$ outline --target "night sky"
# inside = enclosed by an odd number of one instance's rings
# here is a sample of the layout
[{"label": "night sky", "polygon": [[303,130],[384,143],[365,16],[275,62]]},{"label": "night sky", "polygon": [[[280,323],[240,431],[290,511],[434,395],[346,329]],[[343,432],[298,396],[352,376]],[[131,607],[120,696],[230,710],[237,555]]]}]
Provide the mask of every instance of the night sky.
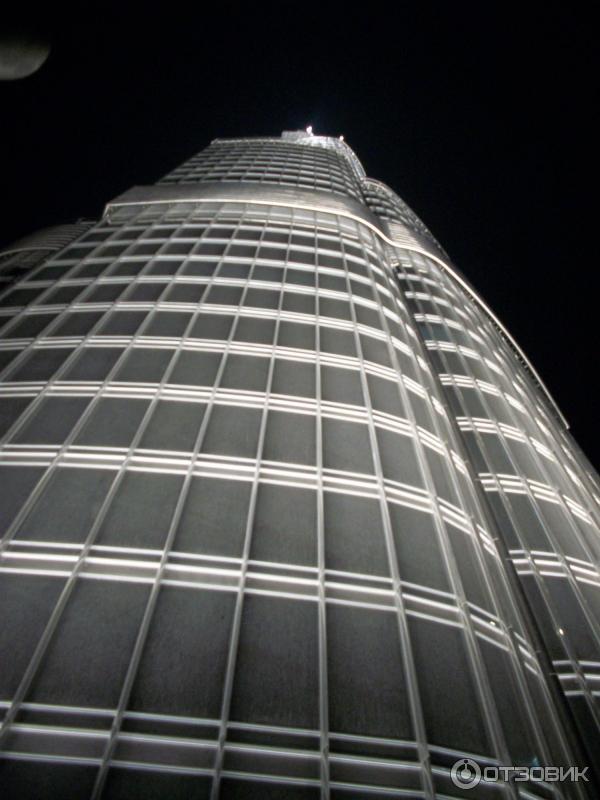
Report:
[{"label": "night sky", "polygon": [[86,20],[43,23],[52,36],[52,55],[38,73],[21,81],[0,83],[1,156],[4,203],[0,239],[3,244],[45,225],[100,216],[104,203],[134,184],[151,183],[217,137],[271,134],[312,125],[317,134],[343,135],[362,161],[368,175],[385,181],[417,212],[518,341],[554,395],[580,445],[596,465],[600,467],[600,441],[594,380],[598,367],[599,284],[595,250],[598,129],[593,124],[597,101],[598,58],[592,22],[575,8],[550,3],[524,9],[509,3],[330,4],[219,4],[218,11],[198,3],[195,13],[181,5],[142,6],[138,13],[87,10]]}]

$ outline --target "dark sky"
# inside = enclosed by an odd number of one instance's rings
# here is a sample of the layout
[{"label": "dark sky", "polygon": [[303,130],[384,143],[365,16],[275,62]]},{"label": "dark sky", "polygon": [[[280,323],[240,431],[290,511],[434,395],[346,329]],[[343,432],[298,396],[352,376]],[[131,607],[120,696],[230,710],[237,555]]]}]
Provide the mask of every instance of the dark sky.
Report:
[{"label": "dark sky", "polygon": [[293,4],[282,2],[276,5],[219,3],[217,11],[198,3],[194,12],[178,4],[112,13],[88,10],[85,21],[50,21],[54,49],[38,74],[18,82],[0,84],[1,156],[4,204],[0,241],[6,242],[44,225],[99,215],[105,202],[133,184],[151,183],[218,136],[271,134],[312,124],[316,133],[344,134],[370,175],[389,183],[421,217],[516,338],[550,388],[580,444],[596,465],[600,465],[600,438],[596,421],[597,321],[600,311],[595,246],[598,129],[594,129],[598,66],[592,21],[578,7],[548,3],[543,5],[496,3]]}]

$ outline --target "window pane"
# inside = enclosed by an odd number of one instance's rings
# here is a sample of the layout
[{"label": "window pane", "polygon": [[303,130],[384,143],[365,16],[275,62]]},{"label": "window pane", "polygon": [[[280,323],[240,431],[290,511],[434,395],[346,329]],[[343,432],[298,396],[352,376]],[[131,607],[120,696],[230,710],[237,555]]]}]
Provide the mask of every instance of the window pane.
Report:
[{"label": "window pane", "polygon": [[[216,262],[214,263],[203,261],[190,261],[184,265],[181,272],[182,275],[203,276],[211,276],[215,271],[217,266]],[[162,270],[158,273],[158,269],[156,274],[167,274]],[[179,266],[178,262],[176,262],[178,267]]]},{"label": "window pane", "polygon": [[108,318],[102,325],[99,334],[106,336],[127,336],[135,334],[138,329],[144,320],[148,312],[144,311],[113,311]]},{"label": "window pane", "polygon": [[276,394],[285,394],[294,396],[315,397],[315,368],[314,364],[286,360],[284,359],[276,359],[273,373],[272,392]]},{"label": "window pane", "polygon": [[179,337],[183,335],[192,316],[192,313],[172,312],[165,312],[159,311],[154,314],[147,327],[144,332],[144,335],[162,337]]},{"label": "window pane", "polygon": [[401,403],[398,385],[394,382],[367,374],[367,378],[371,400],[374,410],[390,414],[404,419],[406,415]]},{"label": "window pane", "polygon": [[203,284],[189,284],[177,283],[172,286],[168,293],[167,297],[165,298],[166,302],[199,303],[206,288]]},{"label": "window pane", "polygon": [[222,357],[221,353],[212,353],[196,352],[184,350],[179,355],[169,379],[170,384],[190,385],[199,386],[211,386],[214,382]]},{"label": "window pane", "polygon": [[44,381],[49,380],[52,376],[70,355],[72,354],[73,350],[64,348],[45,348],[41,349],[35,349],[29,353],[26,361],[17,366],[8,379],[11,381]]},{"label": "window pane", "polygon": [[314,728],[318,727],[318,639],[317,604],[312,602],[248,595],[245,598],[230,716],[232,720],[275,725]]},{"label": "window pane", "polygon": [[[178,260],[157,259],[151,263],[148,268],[146,274],[151,275],[172,275],[176,273],[181,266],[181,262]],[[183,271],[185,273],[185,267]]]},{"label": "window pane", "polygon": [[243,279],[247,277],[249,272],[250,266],[245,264],[223,263],[219,271],[219,278],[234,278]]},{"label": "window pane", "polygon": [[379,500],[332,492],[325,492],[324,499],[325,556],[327,569],[370,574],[385,575],[389,574],[389,569]]},{"label": "window pane", "polygon": [[107,376],[119,357],[123,353],[123,349],[119,348],[91,347],[84,349],[72,366],[69,367],[64,376],[64,380],[71,381],[103,381]]},{"label": "window pane", "polygon": [[81,312],[72,313],[66,314],[58,325],[52,332],[52,336],[85,336],[101,318],[104,312],[85,313]]},{"label": "window pane", "polygon": [[28,405],[32,402],[33,398],[29,397],[2,397],[0,400],[0,436],[2,436],[8,431],[21,415]]},{"label": "window pane", "polygon": [[364,406],[364,401],[360,376],[360,372],[352,370],[326,366],[321,366],[321,377],[322,399],[326,401]]},{"label": "window pane", "polygon": [[57,798],[69,798],[69,800],[89,800],[97,773],[97,766],[83,766],[72,764],[64,764],[45,761],[2,759],[0,763],[0,785],[2,785],[3,797],[21,800],[57,800]]},{"label": "window pane", "polygon": [[98,303],[113,302],[120,296],[126,287],[124,284],[106,284],[94,287],[82,302]]},{"label": "window pane", "polygon": [[429,587],[443,591],[450,591],[444,558],[438,540],[432,515],[425,512],[393,503],[388,504],[393,532],[399,571],[401,580]]},{"label": "window pane", "polygon": [[387,367],[391,366],[387,342],[372,338],[372,337],[360,335],[363,359]]},{"label": "window pane", "polygon": [[164,290],[166,284],[158,283],[143,283],[139,284],[135,284],[128,293],[125,299],[129,302],[152,302],[157,300]]},{"label": "window pane", "polygon": [[240,779],[224,778],[221,783],[220,790],[220,800],[318,800],[321,796],[319,787],[296,784],[281,785],[273,782],[255,781],[245,781]]},{"label": "window pane", "polygon": [[161,589],[130,700],[130,708],[139,711],[197,717],[220,718],[223,686],[235,599],[234,593],[177,588],[165,586]]},{"label": "window pane", "polygon": [[275,325],[275,321],[271,320],[254,318],[240,317],[235,334],[235,340],[239,341],[271,344],[273,340]]},{"label": "window pane", "polygon": [[237,306],[241,298],[243,288],[239,287],[213,285],[209,291],[203,302],[207,304],[228,305]]},{"label": "window pane", "polygon": [[486,733],[478,706],[476,689],[472,677],[463,639],[462,630],[448,625],[420,618],[409,616],[408,621],[419,686],[420,694],[428,740],[433,744],[474,753],[489,753]]},{"label": "window pane", "polygon": [[0,506],[0,535],[4,535],[12,522],[21,509],[27,498],[45,471],[44,468],[40,468],[13,466],[0,466],[0,484],[3,494]]},{"label": "window pane", "polygon": [[8,339],[36,337],[40,333],[56,318],[56,314],[29,314],[21,317],[10,331],[3,333],[3,337]]},{"label": "window pane", "polygon": [[211,780],[208,776],[179,773],[172,771],[159,772],[155,770],[122,768],[111,768],[108,773],[104,790],[102,794],[102,800],[191,800],[209,800],[210,795]]},{"label": "window pane", "polygon": [[284,295],[283,303],[282,307],[284,311],[288,311],[302,313],[311,314],[311,315],[315,313],[315,295],[306,295],[294,293],[295,292],[286,291]]},{"label": "window pane", "polygon": [[356,357],[356,347],[353,333],[346,331],[338,331],[321,325],[319,329],[320,335],[320,348],[322,352],[336,354],[353,357]]},{"label": "window pane", "polygon": [[505,737],[511,757],[511,763],[518,764],[534,764],[542,761],[543,757],[538,751],[533,741],[529,722],[521,694],[516,685],[516,679],[510,655],[504,649],[500,648],[481,638],[478,642],[484,664],[490,680],[491,688],[495,698],[497,711],[505,733]]},{"label": "window pane", "polygon": [[205,314],[201,314],[192,325],[190,337],[201,339],[209,339],[224,340],[228,339],[232,324],[233,317],[229,315]]},{"label": "window pane", "polygon": [[158,383],[162,378],[166,369],[172,358],[174,351],[165,349],[134,348],[127,355],[124,362],[120,367],[114,379],[115,381],[126,382]]},{"label": "window pane", "polygon": [[446,457],[434,451],[430,448],[426,447],[424,450],[430,471],[432,476],[435,489],[438,495],[453,504],[459,505],[460,503],[453,485],[451,475],[453,468],[449,463]]},{"label": "window pane", "polygon": [[4,371],[9,364],[17,357],[21,351],[19,350],[6,350],[4,351],[0,350],[0,372]]},{"label": "window pane", "polygon": [[323,426],[323,460],[325,468],[363,473],[373,473],[373,467],[370,442],[368,429],[366,425],[324,418],[322,422]]},{"label": "window pane", "polygon": [[230,354],[226,362],[221,385],[225,388],[250,391],[265,391],[269,364],[269,359],[245,355]]},{"label": "window pane", "polygon": [[377,429],[377,442],[384,476],[389,479],[412,486],[425,487],[418,462],[415,448],[412,438],[389,431]]},{"label": "window pane", "polygon": [[278,345],[282,347],[286,347],[302,349],[313,351],[315,350],[315,328],[311,325],[281,321],[279,331]]},{"label": "window pane", "polygon": [[[321,316],[347,320],[351,320],[350,305],[348,302],[322,297],[319,301],[319,311]],[[321,286],[322,288],[322,279],[320,279]]]}]

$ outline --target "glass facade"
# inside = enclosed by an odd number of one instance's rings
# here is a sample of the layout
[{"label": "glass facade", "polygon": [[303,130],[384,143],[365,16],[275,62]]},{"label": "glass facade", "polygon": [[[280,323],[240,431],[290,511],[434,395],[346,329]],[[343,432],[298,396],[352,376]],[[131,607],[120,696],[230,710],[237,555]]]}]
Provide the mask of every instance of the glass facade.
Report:
[{"label": "glass facade", "polygon": [[590,780],[599,747],[600,591],[597,478],[570,438],[564,421],[530,363],[410,209],[386,185],[367,179],[354,153],[340,140],[292,131],[277,139],[218,140],[154,186],[138,187],[109,203],[101,220],[12,283],[0,297],[0,467],[3,502],[0,511],[0,714],[0,797],[64,799],[186,798],[593,797],[592,783],[482,783],[470,792],[454,784],[450,768],[462,757],[484,766],[589,766]]}]

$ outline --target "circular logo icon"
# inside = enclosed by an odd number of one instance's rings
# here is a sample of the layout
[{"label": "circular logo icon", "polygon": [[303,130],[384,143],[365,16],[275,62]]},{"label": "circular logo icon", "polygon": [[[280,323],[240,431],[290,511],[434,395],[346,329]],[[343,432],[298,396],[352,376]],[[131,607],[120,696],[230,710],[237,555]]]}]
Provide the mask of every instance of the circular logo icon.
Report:
[{"label": "circular logo icon", "polygon": [[474,760],[467,758],[462,758],[455,762],[451,770],[451,779],[455,786],[465,789],[469,789],[478,785],[481,779],[481,770],[479,766]]}]

